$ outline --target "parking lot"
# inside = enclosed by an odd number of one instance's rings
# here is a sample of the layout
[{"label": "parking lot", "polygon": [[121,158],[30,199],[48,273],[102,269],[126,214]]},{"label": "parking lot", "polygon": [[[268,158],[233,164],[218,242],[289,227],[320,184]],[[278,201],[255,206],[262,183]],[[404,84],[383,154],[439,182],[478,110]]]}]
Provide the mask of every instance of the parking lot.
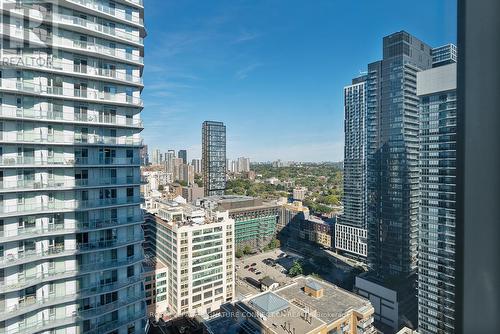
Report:
[{"label": "parking lot", "polygon": [[[282,251],[278,249],[249,256],[236,260],[237,269],[236,272],[236,293],[239,298],[242,298],[250,294],[253,294],[261,290],[256,286],[261,278],[268,276],[282,285],[292,282],[292,279],[286,275],[286,273],[292,265],[295,260],[300,258],[300,255],[286,253],[282,255]],[[269,264],[265,264],[263,261],[270,258]]]}]

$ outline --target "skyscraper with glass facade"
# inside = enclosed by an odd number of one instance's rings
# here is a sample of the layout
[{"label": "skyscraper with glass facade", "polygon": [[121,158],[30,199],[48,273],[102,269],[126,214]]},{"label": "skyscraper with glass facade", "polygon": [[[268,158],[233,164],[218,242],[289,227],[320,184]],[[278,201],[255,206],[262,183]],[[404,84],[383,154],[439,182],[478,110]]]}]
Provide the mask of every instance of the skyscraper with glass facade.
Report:
[{"label": "skyscraper with glass facade", "polygon": [[418,332],[423,334],[438,333],[454,333],[455,307],[455,220],[456,196],[456,64],[452,63],[417,73],[417,93],[420,99],[420,184],[419,233],[418,290]]},{"label": "skyscraper with glass facade", "polygon": [[431,47],[404,31],[399,31],[383,38],[383,59],[368,65],[366,86],[367,112],[366,120],[367,132],[366,153],[367,157],[366,168],[367,261],[369,272],[356,278],[356,288],[357,292],[375,302],[375,321],[396,331],[402,324],[415,327],[417,318],[416,284],[418,229],[419,185],[419,123],[418,98],[416,92],[418,72],[432,67]]},{"label": "skyscraper with glass facade", "polygon": [[202,166],[204,190],[205,196],[219,195],[223,195],[226,187],[226,127],[223,122],[209,121],[204,121],[202,127]]},{"label": "skyscraper with glass facade", "polygon": [[1,48],[3,62],[0,72],[0,333],[144,333],[146,312],[141,271],[143,258],[140,199],[140,155],[142,123],[140,119],[143,63],[144,11],[142,0],[99,1],[95,0],[25,1],[4,1],[0,3],[2,13]]},{"label": "skyscraper with glass facade", "polygon": [[367,255],[366,222],[366,101],[366,76],[362,76],[352,80],[352,84],[344,88],[344,111],[345,115],[344,126],[345,137],[344,154],[344,194],[343,198],[344,212],[339,218],[335,226],[335,248],[346,253],[365,259]]},{"label": "skyscraper with glass facade", "polygon": [[368,259],[369,268],[382,277],[409,275],[416,271],[417,257],[417,240],[418,188],[419,176],[418,169],[419,135],[418,100],[416,93],[416,73],[432,67],[431,47],[404,31],[400,31],[383,38],[383,59],[368,65],[367,92],[367,193]]}]

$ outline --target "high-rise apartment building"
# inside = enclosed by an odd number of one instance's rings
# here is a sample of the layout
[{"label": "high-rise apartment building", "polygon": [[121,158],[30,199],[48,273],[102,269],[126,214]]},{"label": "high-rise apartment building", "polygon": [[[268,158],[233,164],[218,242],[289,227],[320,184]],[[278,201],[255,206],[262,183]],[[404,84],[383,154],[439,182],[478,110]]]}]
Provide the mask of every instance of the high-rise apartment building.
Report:
[{"label": "high-rise apartment building", "polygon": [[235,295],[235,270],[234,220],[228,217],[228,212],[208,211],[192,205],[162,200],[154,200],[152,205],[145,217],[146,252],[155,255],[167,268],[167,301],[170,315],[176,315],[187,314],[192,316],[196,314],[205,315],[219,309],[220,305],[226,302],[232,301]]},{"label": "high-rise apartment building", "polygon": [[356,290],[361,294],[378,300],[387,299],[391,309],[375,305],[375,320],[396,330],[403,324],[416,326],[417,310],[416,294],[419,188],[419,123],[418,98],[416,93],[417,73],[432,67],[431,47],[403,30],[383,38],[383,59],[368,65],[366,88],[367,109],[366,124],[367,145],[366,149],[367,161],[367,261],[370,273],[356,279]]},{"label": "high-rise apartment building", "polygon": [[395,276],[412,274],[416,271],[417,251],[418,182],[419,178],[418,170],[419,136],[418,99],[416,92],[416,73],[432,67],[431,47],[406,32],[402,31],[383,38],[383,60],[369,64],[367,82],[367,167],[368,261],[369,267],[381,276]]},{"label": "high-rise apartment building", "polygon": [[178,153],[178,158],[181,158],[183,162],[183,164],[187,164],[187,150],[179,150]]},{"label": "high-rise apartment building", "polygon": [[152,157],[152,163],[153,165],[157,165],[161,163],[161,153],[159,149],[155,149],[153,152]]},{"label": "high-rise apartment building", "polygon": [[149,158],[148,151],[148,147],[149,146],[145,145],[140,149],[140,161],[142,166],[146,166],[149,165]]},{"label": "high-rise apartment building", "polygon": [[350,254],[365,260],[367,255],[366,201],[366,90],[366,76],[362,76],[352,80],[352,84],[344,88],[344,111],[345,115],[344,128],[345,135],[344,156],[344,194],[343,199],[344,211],[337,221],[335,231],[335,248],[340,251]]},{"label": "high-rise apartment building", "polygon": [[418,332],[423,334],[440,333],[454,333],[455,311],[455,247],[456,173],[456,64],[452,63],[417,73],[417,93],[420,98],[420,192],[421,198],[419,212],[419,252],[418,275]]},{"label": "high-rise apartment building", "polygon": [[249,172],[250,170],[250,159],[245,157],[239,157],[237,161],[237,172],[240,173]]},{"label": "high-rise apartment building", "polygon": [[174,150],[168,150],[168,151],[165,155],[165,164],[167,173],[171,173],[175,179],[175,168],[174,159],[176,159],[175,152]]},{"label": "high-rise apartment building", "polygon": [[192,161],[191,163],[194,169],[195,174],[202,174],[202,164],[201,159],[192,159]]},{"label": "high-rise apartment building", "polygon": [[205,196],[218,195],[223,195],[226,187],[226,127],[223,122],[209,121],[204,121],[202,127],[202,145],[203,183],[205,192]]},{"label": "high-rise apartment building", "polygon": [[[0,333],[145,333],[146,312],[142,274],[143,249],[142,214],[140,207],[140,153],[142,124],[140,120],[143,63],[144,11],[142,0],[96,1],[4,1],[0,3],[3,18],[1,53],[3,63],[0,71]],[[28,14],[36,16],[36,22],[30,22]]]},{"label": "high-rise apartment building", "polygon": [[437,67],[442,66],[448,64],[457,63],[457,48],[455,44],[450,43],[443,46],[434,48],[431,50],[432,54],[432,63],[433,61],[432,67]]}]

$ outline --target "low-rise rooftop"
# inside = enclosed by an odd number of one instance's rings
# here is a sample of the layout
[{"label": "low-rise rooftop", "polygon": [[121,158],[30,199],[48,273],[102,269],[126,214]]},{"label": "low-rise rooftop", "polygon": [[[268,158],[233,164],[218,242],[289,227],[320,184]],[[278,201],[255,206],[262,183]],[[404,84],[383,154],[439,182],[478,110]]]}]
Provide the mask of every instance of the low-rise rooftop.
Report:
[{"label": "low-rise rooftop", "polygon": [[[330,283],[322,281],[312,277],[305,277],[301,276],[296,278],[294,283],[274,291],[278,295],[287,300],[291,301],[302,309],[308,309],[312,315],[317,317],[326,323],[333,322],[346,314],[352,310],[356,310],[364,314],[366,310],[364,307],[373,308],[369,301],[351,292],[342,289]],[[324,290],[323,297],[318,298],[311,296],[304,291],[305,285],[310,286]]]}]

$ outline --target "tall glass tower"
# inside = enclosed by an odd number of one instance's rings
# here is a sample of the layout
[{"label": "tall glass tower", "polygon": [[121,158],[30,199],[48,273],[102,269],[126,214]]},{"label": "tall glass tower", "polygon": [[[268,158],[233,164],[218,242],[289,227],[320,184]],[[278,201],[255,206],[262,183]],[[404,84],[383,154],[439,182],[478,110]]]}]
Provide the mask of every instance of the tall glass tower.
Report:
[{"label": "tall glass tower", "polygon": [[335,248],[349,254],[360,258],[366,261],[367,251],[366,206],[366,85],[366,76],[362,76],[352,80],[352,84],[348,86],[344,87],[344,112],[345,116],[344,125],[345,138],[344,153],[344,194],[343,198],[344,212],[339,218],[335,226]]},{"label": "tall glass tower", "polygon": [[95,0],[23,1],[5,0],[0,3],[2,12],[1,49],[3,63],[0,71],[0,333],[144,333],[146,312],[141,271],[143,233],[141,227],[143,218],[140,207],[140,156],[142,123],[140,119],[143,63],[144,12],[142,0],[99,1]]},{"label": "tall glass tower", "polygon": [[202,163],[204,192],[205,196],[218,195],[223,195],[226,187],[226,127],[223,122],[209,121],[204,121],[202,127]]},{"label": "tall glass tower", "polygon": [[416,75],[419,71],[430,68],[432,64],[431,47],[404,31],[400,31],[383,38],[383,60],[368,65],[367,94],[367,191],[368,267],[381,277],[406,276],[416,272],[417,258],[417,244],[418,184],[419,180],[418,165],[419,139],[418,98],[416,94]]},{"label": "tall glass tower", "polygon": [[420,185],[421,200],[419,212],[419,252],[418,275],[418,332],[423,334],[438,333],[454,333],[455,306],[455,234],[456,188],[456,64],[445,65],[420,72],[417,76],[417,92],[420,98],[420,168],[421,172]]}]

